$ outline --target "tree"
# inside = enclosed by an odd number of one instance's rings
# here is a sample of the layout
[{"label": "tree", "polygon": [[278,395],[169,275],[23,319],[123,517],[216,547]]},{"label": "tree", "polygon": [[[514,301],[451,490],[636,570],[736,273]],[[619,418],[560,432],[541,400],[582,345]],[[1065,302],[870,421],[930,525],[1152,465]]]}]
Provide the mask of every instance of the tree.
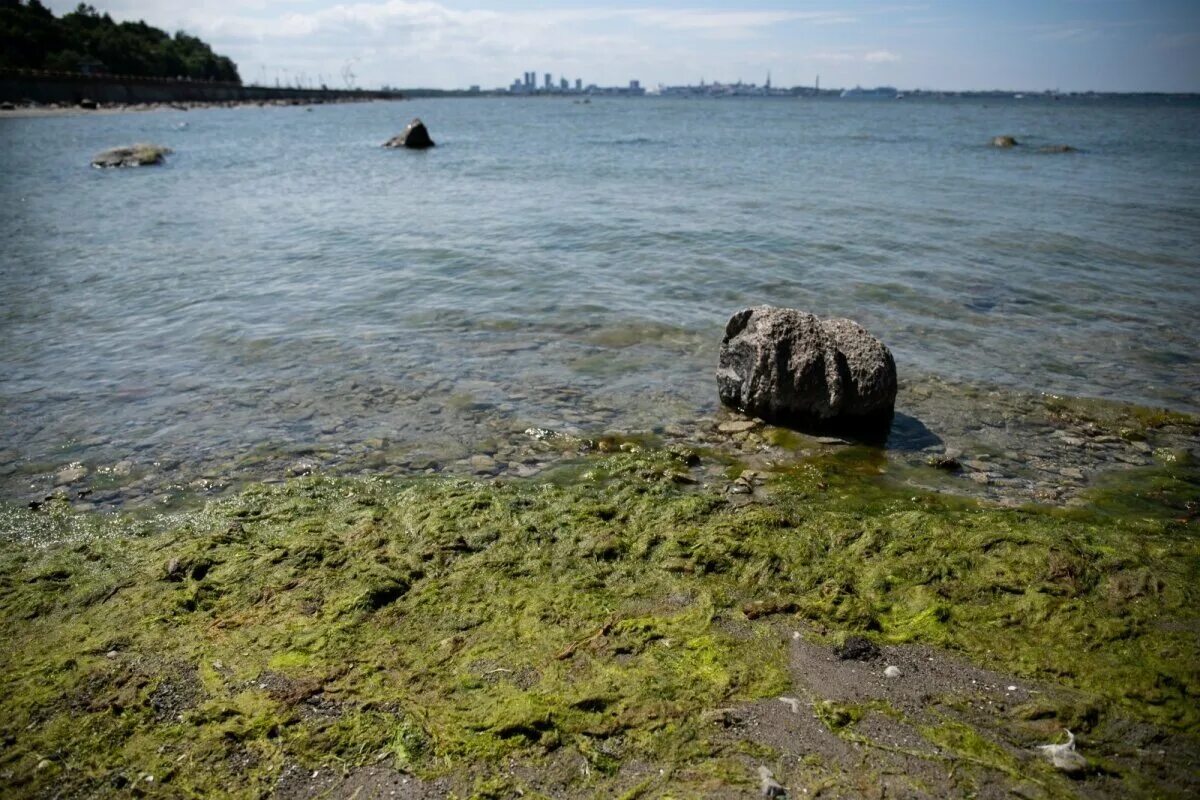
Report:
[{"label": "tree", "polygon": [[108,72],[129,75],[241,82],[236,65],[228,57],[216,54],[208,44],[180,30],[173,36],[142,21],[116,23],[108,13],[101,14],[92,4],[80,2],[74,10],[58,18],[38,0],[0,0],[0,66],[78,71],[81,63],[100,62]]}]

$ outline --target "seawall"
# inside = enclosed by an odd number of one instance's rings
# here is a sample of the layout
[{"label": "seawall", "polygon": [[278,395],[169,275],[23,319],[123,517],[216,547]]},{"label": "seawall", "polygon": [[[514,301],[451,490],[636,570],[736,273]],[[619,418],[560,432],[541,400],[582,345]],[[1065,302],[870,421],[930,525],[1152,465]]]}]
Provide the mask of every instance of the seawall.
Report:
[{"label": "seawall", "polygon": [[89,75],[28,70],[2,69],[0,73],[0,102],[24,103],[33,102],[41,104],[54,103],[75,105],[87,99],[100,104],[131,104],[185,102],[244,102],[290,100],[301,102],[388,99],[402,99],[402,93],[391,91],[317,89],[253,86],[227,82],[185,80],[117,75]]}]

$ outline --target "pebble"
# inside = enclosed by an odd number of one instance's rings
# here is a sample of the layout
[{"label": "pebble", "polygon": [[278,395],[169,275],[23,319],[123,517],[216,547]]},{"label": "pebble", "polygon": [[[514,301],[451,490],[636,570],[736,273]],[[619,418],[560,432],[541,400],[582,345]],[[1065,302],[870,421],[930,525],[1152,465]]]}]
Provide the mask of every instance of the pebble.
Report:
[{"label": "pebble", "polygon": [[468,462],[473,472],[480,474],[490,474],[497,470],[497,461],[490,456],[483,454],[478,454],[470,457]]},{"label": "pebble", "polygon": [[73,483],[81,480],[87,476],[88,472],[87,468],[79,463],[73,463],[64,468],[57,473],[55,479],[56,485],[61,485]]},{"label": "pebble", "polygon": [[733,420],[718,424],[718,430],[723,433],[740,433],[747,432],[757,427],[763,423],[757,420]]},{"label": "pebble", "polygon": [[894,665],[890,665],[885,668],[883,675],[887,678],[892,679],[901,677],[902,673],[900,669]]}]

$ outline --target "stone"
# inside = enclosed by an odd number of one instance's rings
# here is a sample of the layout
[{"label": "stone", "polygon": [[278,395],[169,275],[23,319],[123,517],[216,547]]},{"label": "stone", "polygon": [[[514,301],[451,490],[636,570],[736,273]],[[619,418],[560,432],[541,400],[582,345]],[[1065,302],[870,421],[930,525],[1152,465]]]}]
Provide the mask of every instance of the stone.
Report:
[{"label": "stone", "polygon": [[718,431],[725,433],[740,433],[749,431],[761,425],[761,421],[757,420],[735,420],[724,422],[718,425]]},{"label": "stone", "polygon": [[894,411],[897,383],[895,361],[887,347],[856,323],[846,319],[824,319],[800,310],[759,305],[737,312],[729,320],[721,346],[716,377],[721,401],[729,407],[767,421],[803,429],[825,430],[865,438],[887,433]]},{"label": "stone", "polygon": [[760,778],[760,792],[764,797],[773,798],[779,798],[788,796],[785,788],[776,781],[770,769],[765,766],[759,766],[757,770]]},{"label": "stone", "polygon": [[877,645],[867,638],[860,636],[849,636],[835,651],[840,660],[869,661],[879,657],[881,652]]},{"label": "stone", "polygon": [[897,667],[893,665],[888,665],[883,672],[884,676],[889,679],[894,679],[902,676],[902,671]]},{"label": "stone", "polygon": [[1072,153],[1079,152],[1078,149],[1070,145],[1064,144],[1059,144],[1057,145],[1051,145],[1040,147],[1037,152],[1049,154],[1062,153]]},{"label": "stone", "polygon": [[55,479],[56,485],[62,485],[74,483],[83,479],[87,476],[88,472],[87,468],[79,463],[73,463],[64,468],[57,473]]},{"label": "stone", "polygon": [[163,164],[166,155],[172,152],[170,148],[157,145],[143,143],[112,148],[96,155],[91,162],[93,166],[103,168],[133,167]]},{"label": "stone", "polygon": [[384,143],[383,147],[392,148],[425,149],[435,146],[424,123],[418,118],[414,118],[401,133]]},{"label": "stone", "polygon": [[1012,135],[999,135],[992,138],[991,142],[991,146],[1001,148],[1011,148],[1019,145],[1019,143]]},{"label": "stone", "polygon": [[84,98],[79,101],[79,106],[80,108],[93,110],[98,108],[98,105],[97,101],[88,98]]},{"label": "stone", "polygon": [[477,474],[487,474],[494,473],[498,467],[496,460],[489,456],[484,454],[478,454],[470,457],[469,464],[473,472]]},{"label": "stone", "polygon": [[931,456],[928,460],[928,464],[934,468],[949,472],[956,472],[962,470],[962,465],[958,459],[947,455],[940,455],[938,456]]}]

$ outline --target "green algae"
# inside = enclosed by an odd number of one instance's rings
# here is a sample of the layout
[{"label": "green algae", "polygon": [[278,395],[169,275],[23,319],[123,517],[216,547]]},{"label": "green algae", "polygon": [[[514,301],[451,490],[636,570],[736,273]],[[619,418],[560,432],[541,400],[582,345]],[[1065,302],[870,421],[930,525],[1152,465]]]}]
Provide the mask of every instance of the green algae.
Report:
[{"label": "green algae", "polygon": [[1150,432],[1166,428],[1176,429],[1193,435],[1200,433],[1200,416],[1164,409],[1132,405],[1109,400],[1048,395],[1043,398],[1044,407],[1053,419],[1074,424],[1089,424],[1100,430],[1131,441],[1143,441]]},{"label": "green algae", "polygon": [[[116,794],[132,783],[145,792],[217,796],[266,792],[285,763],[346,767],[380,762],[427,777],[472,769],[480,797],[512,794],[491,771],[506,757],[538,761],[567,748],[589,765],[578,791],[593,792],[630,761],[676,767],[684,796],[738,783],[733,750],[713,737],[706,711],[788,691],[786,642],[771,620],[790,613],[839,632],[864,632],[887,643],[920,642],[954,650],[990,667],[1062,684],[1087,699],[1091,726],[1110,714],[1194,736],[1200,723],[1197,629],[1200,553],[1187,505],[1198,486],[1196,465],[1184,457],[1112,480],[1083,509],[1005,509],[890,484],[881,453],[866,447],[842,448],[775,475],[769,503],[734,508],[719,496],[680,483],[696,454],[657,451],[614,437],[604,450],[635,450],[589,457],[547,483],[307,478],[252,488],[194,513],[142,518],[76,514],[57,502],[36,513],[7,507],[0,516],[0,630],[12,653],[3,665],[0,768],[8,796],[42,794],[52,785],[74,794]],[[924,735],[964,759],[1016,775],[1011,758],[964,722],[923,728]],[[852,729],[864,709],[821,702],[815,710],[831,730]],[[1069,719],[1070,710],[1051,706],[1027,714]],[[662,789],[652,781],[629,796]]]}]

